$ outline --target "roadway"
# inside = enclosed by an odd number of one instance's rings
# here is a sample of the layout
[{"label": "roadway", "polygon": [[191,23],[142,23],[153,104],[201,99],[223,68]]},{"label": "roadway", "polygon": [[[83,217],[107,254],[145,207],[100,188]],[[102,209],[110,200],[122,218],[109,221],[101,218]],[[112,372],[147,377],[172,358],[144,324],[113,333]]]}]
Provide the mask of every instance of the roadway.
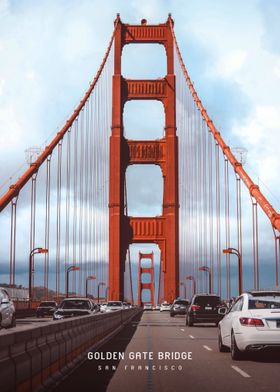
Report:
[{"label": "roadway", "polygon": [[[280,361],[279,354],[255,355],[248,356],[241,361],[232,361],[229,353],[222,353],[218,352],[217,328],[210,325],[185,327],[185,316],[170,317],[168,312],[144,312],[142,316],[136,318],[108,343],[98,350],[96,356],[105,356],[109,353],[124,353],[124,359],[113,360],[101,359],[87,360],[53,390],[56,392],[75,391],[82,387],[83,392],[94,390],[98,392],[122,392],[126,390],[136,392],[173,392],[223,391],[232,392],[237,390],[242,392],[269,391],[280,391],[279,383],[277,377]],[[168,353],[188,353],[189,359],[166,359],[162,360],[158,358],[159,352]],[[138,352],[142,353],[142,359],[128,358]],[[143,358],[148,351],[153,358]]]}]

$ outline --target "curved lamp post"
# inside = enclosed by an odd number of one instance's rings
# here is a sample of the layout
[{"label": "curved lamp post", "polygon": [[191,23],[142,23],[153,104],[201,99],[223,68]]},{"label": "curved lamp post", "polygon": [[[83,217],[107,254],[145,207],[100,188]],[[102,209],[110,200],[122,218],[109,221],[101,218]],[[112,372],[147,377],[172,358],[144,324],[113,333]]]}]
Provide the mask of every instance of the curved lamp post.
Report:
[{"label": "curved lamp post", "polygon": [[33,284],[32,284],[34,276],[34,271],[35,273],[34,266],[34,255],[37,254],[41,253],[45,254],[48,253],[48,249],[40,247],[39,247],[32,249],[29,255],[29,303],[31,307],[31,305],[33,294]]},{"label": "curved lamp post", "polygon": [[108,285],[106,288],[105,295],[106,301],[108,301],[108,292],[110,288]]},{"label": "curved lamp post", "polygon": [[195,276],[190,275],[188,276],[186,276],[186,280],[190,280],[193,281],[193,295],[196,294],[196,281],[194,277]]},{"label": "curved lamp post", "polygon": [[209,275],[209,294],[213,293],[212,292],[211,277],[211,269],[209,267],[205,266],[202,266],[198,268],[199,271],[203,271],[208,273]]},{"label": "curved lamp post", "polygon": [[86,285],[85,289],[86,299],[88,296],[88,282],[89,280],[93,280],[96,279],[96,276],[92,275],[93,276],[88,276],[86,279]]},{"label": "curved lamp post", "polygon": [[98,297],[97,295],[98,298],[97,299],[99,304],[100,292],[100,286],[104,286],[105,284],[105,282],[99,282],[98,285]]},{"label": "curved lamp post", "polygon": [[238,281],[239,291],[239,295],[241,295],[243,290],[242,273],[242,257],[240,253],[237,249],[233,248],[226,248],[228,249],[223,249],[223,253],[226,254],[235,254],[238,258]]},{"label": "curved lamp post", "polygon": [[70,271],[73,271],[80,270],[80,267],[73,265],[71,266],[69,266],[66,271],[66,298],[68,298],[69,294],[69,275]]},{"label": "curved lamp post", "polygon": [[181,284],[179,285],[184,287],[184,297],[186,300],[186,287],[185,283],[181,281],[180,283]]}]

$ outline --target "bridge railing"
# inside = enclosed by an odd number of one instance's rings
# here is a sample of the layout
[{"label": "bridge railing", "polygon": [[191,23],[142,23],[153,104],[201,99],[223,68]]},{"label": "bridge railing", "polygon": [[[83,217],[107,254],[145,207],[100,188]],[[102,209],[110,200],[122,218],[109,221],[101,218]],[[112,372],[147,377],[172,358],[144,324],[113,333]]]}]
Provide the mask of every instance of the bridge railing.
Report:
[{"label": "bridge railing", "polygon": [[81,318],[73,318],[66,320],[47,322],[43,326],[37,327],[28,327],[24,330],[13,332],[12,330],[4,334],[0,334],[0,370],[1,392],[24,391],[34,391],[44,387],[48,388],[50,385],[58,380],[60,376],[67,374],[77,363],[85,358],[87,352],[91,350],[96,349],[103,343],[108,340],[115,334],[120,331],[125,324],[142,311],[139,307],[125,310],[110,313],[85,316]]}]

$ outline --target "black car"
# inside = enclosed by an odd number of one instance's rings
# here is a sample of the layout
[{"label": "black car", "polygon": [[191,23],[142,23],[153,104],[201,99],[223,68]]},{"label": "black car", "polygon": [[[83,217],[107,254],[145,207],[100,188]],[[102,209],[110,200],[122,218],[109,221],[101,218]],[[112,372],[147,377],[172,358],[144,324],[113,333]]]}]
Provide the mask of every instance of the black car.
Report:
[{"label": "black car", "polygon": [[170,316],[173,317],[176,315],[180,314],[182,315],[186,314],[188,306],[189,306],[189,301],[184,299],[175,299],[170,309]]},{"label": "black car", "polygon": [[53,314],[53,318],[54,320],[58,320],[71,317],[89,315],[94,313],[98,313],[100,310],[98,305],[93,303],[90,299],[84,298],[65,298],[61,303]]},{"label": "black car", "polygon": [[195,323],[215,323],[217,326],[219,322],[224,316],[218,313],[218,309],[223,306],[223,302],[222,302],[220,297],[216,295],[212,294],[197,294],[193,296],[193,297],[187,311],[186,320],[186,325],[191,326]]},{"label": "black car", "polygon": [[36,317],[44,317],[45,315],[49,316],[53,315],[54,311],[56,310],[57,304],[55,301],[42,301],[39,305],[36,310]]}]

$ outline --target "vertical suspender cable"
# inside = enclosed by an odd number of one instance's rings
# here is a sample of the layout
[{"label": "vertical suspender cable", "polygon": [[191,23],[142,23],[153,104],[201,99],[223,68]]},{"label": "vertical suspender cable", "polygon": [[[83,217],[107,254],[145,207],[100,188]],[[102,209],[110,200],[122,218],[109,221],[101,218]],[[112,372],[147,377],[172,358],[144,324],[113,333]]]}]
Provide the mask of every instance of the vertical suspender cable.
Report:
[{"label": "vertical suspender cable", "polygon": [[79,246],[79,256],[78,265],[80,266],[80,270],[78,272],[78,291],[79,295],[82,295],[82,287],[83,265],[84,262],[83,257],[83,230],[84,208],[83,202],[84,200],[84,106],[80,115],[80,141],[79,172],[79,211],[79,240],[78,238]]},{"label": "vertical suspender cable", "polygon": [[10,287],[13,287],[15,284],[15,264],[16,244],[16,230],[17,204],[18,196],[17,196],[12,200],[11,205],[11,215],[10,236]]},{"label": "vertical suspender cable", "polygon": [[280,246],[280,236],[278,232],[278,235],[275,229],[273,229],[275,246],[275,284],[278,289],[279,283],[279,264]]},{"label": "vertical suspender cable", "polygon": [[[51,178],[51,155],[49,155],[47,159],[46,166],[46,180],[45,203],[45,234],[44,247],[49,250],[50,235],[50,200]],[[44,287],[45,293],[44,295],[45,299],[48,299],[48,295],[49,289],[48,291],[49,279],[49,251],[44,255]]]},{"label": "vertical suspender cable", "polygon": [[[228,160],[224,155],[224,187],[225,195],[224,193],[225,201],[225,240],[226,248],[228,249],[230,245],[230,229],[229,212],[230,204],[229,206],[230,201],[229,196],[229,173]],[[226,254],[226,290],[227,300],[229,300],[231,296],[230,273],[230,254]]]},{"label": "vertical suspender cable", "polygon": [[[73,215],[73,264],[77,266],[77,226],[78,222],[77,218],[78,212],[77,210],[78,208],[77,204],[78,200],[78,121],[76,120],[74,124],[74,174],[73,172],[74,177],[73,181],[74,189],[74,203],[73,210],[74,208]],[[77,274],[75,273],[73,274],[72,275],[72,289],[75,294],[77,289],[76,284],[76,278]]]},{"label": "vertical suspender cable", "polygon": [[216,143],[215,146],[216,150],[215,157],[216,179],[216,246],[217,268],[217,283],[218,293],[220,297],[221,295],[221,263],[220,242],[220,167],[219,152],[220,152],[218,143]]},{"label": "vertical suspender cable", "polygon": [[70,177],[71,171],[71,129],[73,128],[69,128],[67,135],[66,156],[66,192],[65,215],[65,258],[64,262],[65,284],[65,290],[66,288],[67,269],[69,266],[69,257],[70,253],[69,249],[70,241],[70,215],[71,199],[70,195],[71,185],[71,175]]},{"label": "vertical suspender cable", "polygon": [[208,212],[209,216],[209,256],[210,260],[211,278],[211,286],[213,289],[214,269],[214,256],[213,241],[214,243],[213,232],[214,229],[213,224],[213,150],[212,146],[213,142],[213,138],[211,133],[209,129],[208,134],[208,173],[209,181],[208,185],[209,203],[209,208]]},{"label": "vertical suspender cable", "polygon": [[253,249],[254,269],[254,288],[258,290],[259,288],[259,260],[258,239],[258,205],[254,198],[250,198],[252,199],[252,245]]},{"label": "vertical suspender cable", "polygon": [[56,219],[56,298],[58,299],[60,295],[60,255],[61,251],[60,247],[61,237],[61,186],[62,164],[62,141],[60,141],[58,145],[58,149],[57,151],[58,155],[57,164],[57,206],[56,210],[57,214]]},{"label": "vertical suspender cable", "polygon": [[[34,250],[35,244],[35,239],[36,219],[36,184],[37,172],[32,176],[31,187],[31,206],[30,227],[30,255],[33,248]],[[35,264],[32,264],[32,272],[31,285],[34,289],[34,282],[33,265]],[[31,263],[34,263],[33,259]]]}]

